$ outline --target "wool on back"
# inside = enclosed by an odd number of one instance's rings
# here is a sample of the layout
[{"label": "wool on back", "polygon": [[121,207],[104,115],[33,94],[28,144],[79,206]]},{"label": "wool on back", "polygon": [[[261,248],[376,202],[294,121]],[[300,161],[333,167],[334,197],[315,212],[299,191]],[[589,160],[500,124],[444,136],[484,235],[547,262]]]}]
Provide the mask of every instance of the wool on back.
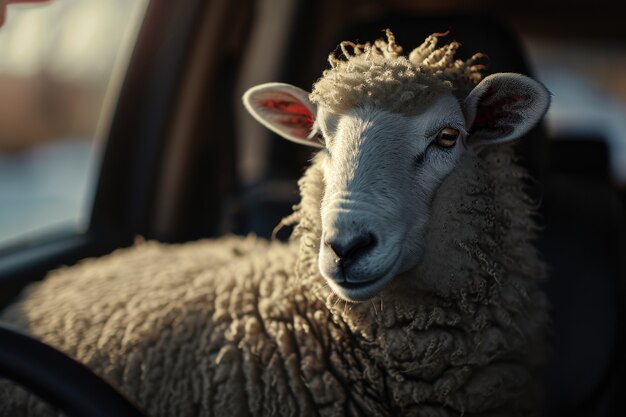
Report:
[{"label": "wool on back", "polygon": [[[1,317],[82,362],[137,401],[152,416],[318,416],[385,416],[532,415],[536,410],[534,382],[543,359],[542,342],[547,320],[545,299],[537,286],[546,273],[531,243],[536,233],[532,203],[523,194],[524,171],[515,164],[512,150],[507,145],[464,156],[458,169],[446,179],[435,197],[423,264],[399,277],[375,299],[359,304],[346,303],[331,293],[317,269],[320,225],[319,203],[324,183],[317,158],[300,181],[302,201],[289,221],[297,225],[288,245],[250,237],[229,237],[180,245],[145,243],[51,273],[43,282],[31,286]],[[57,415],[36,398],[7,382],[0,382],[0,416]]]}]

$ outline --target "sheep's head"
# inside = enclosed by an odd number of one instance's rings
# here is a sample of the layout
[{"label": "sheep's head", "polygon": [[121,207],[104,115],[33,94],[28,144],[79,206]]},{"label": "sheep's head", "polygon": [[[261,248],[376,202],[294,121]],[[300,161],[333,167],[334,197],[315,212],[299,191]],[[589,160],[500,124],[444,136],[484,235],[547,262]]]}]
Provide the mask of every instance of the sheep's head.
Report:
[{"label": "sheep's head", "polygon": [[[549,93],[541,84],[520,74],[500,73],[481,79],[480,66],[474,65],[477,55],[466,61],[454,60],[455,42],[436,50],[437,35],[433,35],[407,57],[400,55],[401,50],[388,30],[388,42],[380,40],[372,45],[341,44],[346,60],[330,57],[331,67],[315,85],[312,94],[287,84],[271,83],[257,86],[245,92],[244,103],[251,114],[267,127],[288,140],[322,149],[325,190],[320,206],[322,233],[320,237],[319,270],[335,293],[348,301],[363,301],[377,294],[400,273],[416,267],[423,258],[425,232],[430,216],[431,205],[439,186],[454,169],[463,154],[487,145],[511,141],[525,134],[541,119],[549,106]],[[353,53],[347,51],[346,45],[353,47]]]}]

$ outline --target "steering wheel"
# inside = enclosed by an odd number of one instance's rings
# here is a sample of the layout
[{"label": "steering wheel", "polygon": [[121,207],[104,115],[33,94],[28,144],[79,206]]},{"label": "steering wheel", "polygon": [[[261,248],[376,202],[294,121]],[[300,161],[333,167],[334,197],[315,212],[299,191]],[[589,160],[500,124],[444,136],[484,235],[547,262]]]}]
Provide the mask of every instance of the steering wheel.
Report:
[{"label": "steering wheel", "polygon": [[16,382],[71,417],[147,417],[141,410],[122,394],[83,365],[52,347],[6,326],[0,322],[0,376]]}]

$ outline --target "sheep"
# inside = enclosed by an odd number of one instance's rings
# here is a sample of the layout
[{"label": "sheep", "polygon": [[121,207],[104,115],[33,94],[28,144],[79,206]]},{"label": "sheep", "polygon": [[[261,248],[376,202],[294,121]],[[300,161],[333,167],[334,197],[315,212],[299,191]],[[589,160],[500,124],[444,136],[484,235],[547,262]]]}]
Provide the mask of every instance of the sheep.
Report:
[{"label": "sheep", "polygon": [[[314,85],[311,94],[291,85],[272,83],[251,88],[243,98],[253,117],[288,140],[319,148],[299,182],[301,201],[278,226],[294,225],[289,243],[233,236],[178,245],[144,243],[50,273],[46,280],[29,288],[1,317],[81,361],[136,400],[152,416],[240,415],[269,416],[471,416],[522,416],[538,414],[541,392],[538,380],[545,357],[544,337],[548,326],[548,304],[540,285],[548,273],[533,244],[539,229],[534,220],[537,205],[523,192],[529,175],[517,164],[512,142],[537,124],[549,106],[549,93],[540,83],[518,74],[497,74],[482,78],[478,54],[466,61],[454,60],[458,42],[436,47],[441,34],[434,34],[406,57],[388,29],[387,39],[368,44],[341,43],[343,58],[330,55],[330,67]],[[0,386],[0,415],[45,415],[50,409],[6,382]]]}]

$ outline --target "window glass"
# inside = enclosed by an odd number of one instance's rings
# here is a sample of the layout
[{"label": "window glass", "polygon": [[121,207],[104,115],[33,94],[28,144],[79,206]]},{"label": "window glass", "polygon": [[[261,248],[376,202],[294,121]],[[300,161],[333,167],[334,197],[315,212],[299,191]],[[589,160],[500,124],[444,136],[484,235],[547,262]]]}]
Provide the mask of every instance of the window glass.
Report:
[{"label": "window glass", "polygon": [[70,228],[81,230],[88,223],[99,159],[98,126],[107,125],[110,112],[104,110],[105,95],[115,95],[148,0],[53,0],[36,5],[9,5],[4,27],[0,28],[0,249],[16,241],[39,238],[43,235]]}]

